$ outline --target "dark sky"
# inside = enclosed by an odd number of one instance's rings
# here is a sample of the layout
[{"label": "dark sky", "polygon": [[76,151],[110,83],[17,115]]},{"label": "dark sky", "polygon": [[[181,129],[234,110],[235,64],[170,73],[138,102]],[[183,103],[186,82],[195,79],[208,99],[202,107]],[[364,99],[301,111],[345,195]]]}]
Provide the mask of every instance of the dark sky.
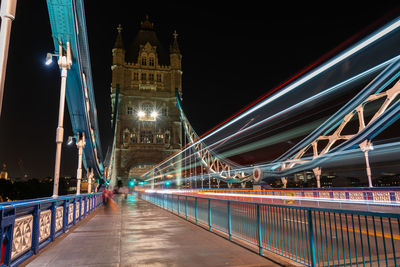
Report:
[{"label": "dark sky", "polygon": [[[125,46],[129,45],[137,33],[140,21],[148,14],[155,27],[159,38],[167,50],[172,39],[173,30],[177,31],[183,59],[183,78],[184,108],[195,129],[201,134],[227,118],[289,78],[349,38],[364,29],[372,30],[400,14],[396,1],[381,1],[371,5],[349,6],[349,1],[341,3],[335,1],[323,2],[319,5],[303,4],[291,4],[287,1],[275,2],[267,7],[263,1],[239,1],[216,5],[217,1],[114,1],[85,1],[86,16],[95,93],[104,156],[111,136],[110,119],[111,50],[115,39],[117,24],[122,23]],[[44,65],[45,53],[54,51],[47,10],[46,1],[19,1],[12,31],[3,105],[0,121],[0,163],[7,162],[10,177],[23,176],[17,161],[22,162],[24,170],[32,177],[52,176],[54,169],[55,144],[59,99],[60,75],[56,63],[49,67]],[[76,172],[77,148],[63,146],[61,176],[74,176]],[[73,133],[67,114],[65,120],[65,138]]]}]

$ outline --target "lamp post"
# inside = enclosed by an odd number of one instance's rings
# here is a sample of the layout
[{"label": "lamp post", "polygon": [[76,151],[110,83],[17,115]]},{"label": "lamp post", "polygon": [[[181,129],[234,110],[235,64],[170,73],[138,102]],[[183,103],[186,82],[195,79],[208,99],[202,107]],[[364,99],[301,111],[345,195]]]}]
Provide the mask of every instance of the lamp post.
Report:
[{"label": "lamp post", "polygon": [[372,175],[369,160],[369,151],[373,150],[373,147],[370,140],[366,140],[359,144],[359,145],[361,149],[364,153],[366,165],[366,171],[368,179],[369,187],[373,187],[372,182]]},{"label": "lamp post", "polygon": [[57,197],[58,195],[59,180],[60,174],[61,152],[63,140],[64,133],[63,122],[64,116],[65,98],[67,71],[71,68],[72,62],[70,47],[70,43],[68,41],[67,44],[66,53],[63,54],[63,48],[61,43],[59,43],[59,55],[58,63],[61,70],[61,80],[60,99],[59,110],[58,125],[56,135],[56,150],[55,167],[54,176],[53,193],[53,197]]},{"label": "lamp post", "polygon": [[91,194],[92,192],[92,181],[94,174],[93,175],[93,170],[92,168],[89,172],[89,170],[87,171],[88,185],[88,194]]},{"label": "lamp post", "polygon": [[6,70],[8,56],[9,44],[12,22],[14,20],[16,11],[17,0],[2,0],[1,3],[0,14],[1,18],[0,41],[0,69],[1,67],[0,74],[0,115],[1,115],[3,95],[4,93],[4,89]]},{"label": "lamp post", "polygon": [[78,195],[80,194],[80,190],[82,177],[82,160],[83,148],[84,148],[86,143],[85,140],[85,134],[83,133],[81,133],[81,137],[79,133],[77,135],[77,139],[76,143],[78,150],[78,159],[77,178],[77,190],[76,194]]}]

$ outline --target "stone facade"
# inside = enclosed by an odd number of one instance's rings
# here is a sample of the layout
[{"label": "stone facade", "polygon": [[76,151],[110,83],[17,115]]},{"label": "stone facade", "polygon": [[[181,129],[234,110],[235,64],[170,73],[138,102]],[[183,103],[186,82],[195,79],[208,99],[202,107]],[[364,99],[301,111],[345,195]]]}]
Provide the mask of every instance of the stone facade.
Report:
[{"label": "stone facade", "polygon": [[134,42],[129,46],[125,47],[121,34],[122,28],[118,26],[118,33],[113,50],[111,100],[114,108],[116,87],[119,84],[120,92],[116,137],[116,152],[115,156],[116,172],[116,177],[126,185],[128,179],[138,177],[152,167],[174,153],[180,150],[182,143],[181,124],[175,94],[176,90],[182,93],[182,83],[181,56],[177,40],[177,33],[173,34],[173,41],[169,53],[165,53],[155,33],[153,24],[147,19],[142,23]]}]

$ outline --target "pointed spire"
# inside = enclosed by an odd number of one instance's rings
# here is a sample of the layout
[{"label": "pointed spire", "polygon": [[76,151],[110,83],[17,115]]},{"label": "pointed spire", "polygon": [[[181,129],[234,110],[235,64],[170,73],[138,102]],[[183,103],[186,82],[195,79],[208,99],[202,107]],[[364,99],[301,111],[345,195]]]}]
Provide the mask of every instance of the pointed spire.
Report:
[{"label": "pointed spire", "polygon": [[121,33],[122,29],[122,27],[120,23],[117,28],[118,33],[114,44],[114,48],[117,48],[124,49],[124,47]]},{"label": "pointed spire", "polygon": [[154,28],[154,23],[153,23],[149,21],[149,17],[147,14],[146,17],[144,18],[146,18],[144,22],[141,22],[141,29],[148,30],[153,30]]},{"label": "pointed spire", "polygon": [[176,31],[175,29],[173,35],[174,38],[173,43],[170,48],[170,52],[173,53],[180,54],[180,51],[177,38],[178,36],[177,32]]}]

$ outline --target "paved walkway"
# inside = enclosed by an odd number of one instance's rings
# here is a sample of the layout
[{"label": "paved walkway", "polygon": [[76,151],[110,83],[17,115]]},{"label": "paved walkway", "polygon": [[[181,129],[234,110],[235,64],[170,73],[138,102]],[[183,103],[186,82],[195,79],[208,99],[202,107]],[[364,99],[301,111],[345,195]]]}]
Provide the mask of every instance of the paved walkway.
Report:
[{"label": "paved walkway", "polygon": [[129,196],[128,200],[120,200],[118,212],[108,213],[101,206],[94,216],[83,221],[76,227],[72,228],[67,234],[45,248],[25,265],[30,267],[41,266],[54,266],[58,267],[69,266],[191,266],[277,266],[275,263],[227,240],[180,218],[168,212],[134,196]]}]

